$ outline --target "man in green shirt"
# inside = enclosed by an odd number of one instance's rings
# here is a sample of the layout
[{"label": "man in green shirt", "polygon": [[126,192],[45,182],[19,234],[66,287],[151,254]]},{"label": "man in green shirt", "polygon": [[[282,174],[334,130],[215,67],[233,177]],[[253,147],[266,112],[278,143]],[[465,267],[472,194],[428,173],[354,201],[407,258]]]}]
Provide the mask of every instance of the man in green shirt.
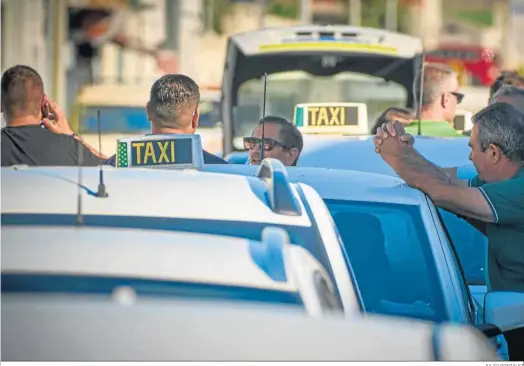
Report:
[{"label": "man in green shirt", "polygon": [[[490,105],[479,112],[473,118],[474,125],[469,142],[471,149],[470,157],[479,175],[468,182],[456,179],[456,169],[442,169],[429,162],[413,148],[413,138],[406,134],[399,122],[392,122],[378,129],[375,139],[376,150],[406,183],[425,192],[438,206],[465,218],[488,237],[488,274],[492,291],[515,291],[524,292],[524,113],[509,103],[498,102]],[[511,360],[524,360],[524,330],[520,329],[505,334]]]},{"label": "man in green shirt", "polygon": [[[457,105],[461,103],[464,95],[458,92],[459,86],[457,74],[454,70],[445,65],[436,63],[426,63],[424,69],[422,87],[421,125],[420,127],[421,135],[427,136],[448,137],[457,137],[462,136],[453,126]],[[418,120],[405,126],[405,132],[415,135],[418,135]],[[421,86],[420,82],[421,74],[419,73],[416,78],[415,86]],[[415,87],[415,95],[418,96],[420,92],[419,87]]]}]

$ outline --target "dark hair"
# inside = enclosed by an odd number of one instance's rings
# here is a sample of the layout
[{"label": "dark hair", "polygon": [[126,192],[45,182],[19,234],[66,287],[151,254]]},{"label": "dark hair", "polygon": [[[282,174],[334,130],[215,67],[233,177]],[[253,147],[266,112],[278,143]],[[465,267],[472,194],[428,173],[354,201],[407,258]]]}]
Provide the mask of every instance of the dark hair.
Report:
[{"label": "dark hair", "polygon": [[485,151],[491,143],[498,146],[509,160],[520,163],[524,161],[524,113],[510,104],[506,103],[494,103],[483,109],[473,116],[473,123],[478,124],[478,139],[481,151]]},{"label": "dark hair", "polygon": [[516,71],[502,71],[490,87],[490,100],[496,92],[504,85],[524,85],[524,78],[519,75]]},{"label": "dark hair", "polygon": [[26,65],[17,65],[8,69],[2,74],[1,83],[1,105],[7,122],[18,115],[31,115],[38,116],[41,111],[41,106],[44,95],[44,87],[42,79],[36,70]]},{"label": "dark hair", "polygon": [[[496,91],[494,95],[490,99],[489,104],[493,104],[499,102],[507,103],[512,105],[516,108],[524,112],[524,89],[513,85],[502,85],[502,87]],[[504,96],[503,100],[499,99]]]},{"label": "dark hair", "polygon": [[399,115],[403,118],[411,121],[415,119],[415,114],[410,110],[406,108],[394,107],[390,107],[383,112],[377,119],[374,125],[371,130],[371,134],[376,134],[377,130],[382,124],[393,121],[392,114]]},{"label": "dark hair", "polygon": [[176,128],[183,128],[188,126],[191,122],[191,118],[200,102],[200,95],[199,88],[195,81],[186,75],[178,74],[167,74],[158,79],[153,85],[150,91],[149,111],[154,118],[154,122],[161,125],[157,127]]},{"label": "dark hair", "polygon": [[295,167],[303,147],[303,138],[301,133],[296,126],[286,119],[286,118],[275,116],[268,115],[259,120],[258,125],[262,125],[264,123],[271,123],[279,125],[281,127],[280,132],[280,141],[285,145],[287,149],[297,148],[299,152],[295,160],[292,165]]}]

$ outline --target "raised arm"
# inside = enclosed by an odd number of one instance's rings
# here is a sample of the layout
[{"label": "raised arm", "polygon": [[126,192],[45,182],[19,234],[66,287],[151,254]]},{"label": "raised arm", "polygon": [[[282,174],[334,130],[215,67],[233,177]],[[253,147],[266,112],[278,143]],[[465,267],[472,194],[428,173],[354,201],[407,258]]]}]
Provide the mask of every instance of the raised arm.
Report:
[{"label": "raised arm", "polygon": [[397,123],[391,123],[392,128],[388,128],[388,133],[381,128],[377,132],[375,143],[379,152],[383,158],[407,184],[423,191],[434,201],[436,205],[469,219],[479,220],[483,222],[494,222],[495,220],[492,210],[487,200],[479,189],[468,186],[468,182],[457,179],[457,168],[447,169],[442,169],[430,162],[414,149],[412,144],[407,143],[401,139],[403,128]]}]

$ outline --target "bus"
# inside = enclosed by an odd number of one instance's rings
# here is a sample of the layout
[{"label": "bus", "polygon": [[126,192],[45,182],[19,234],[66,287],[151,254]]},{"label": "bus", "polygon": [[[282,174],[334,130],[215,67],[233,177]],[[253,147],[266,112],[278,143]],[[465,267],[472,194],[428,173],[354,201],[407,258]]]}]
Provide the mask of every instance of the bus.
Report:
[{"label": "bus", "polygon": [[426,61],[431,62],[437,62],[446,64],[453,68],[459,74],[459,80],[461,85],[481,86],[490,86],[496,79],[500,71],[497,54],[492,49],[480,46],[459,44],[441,44],[435,49],[427,53],[426,57]]},{"label": "bus", "polygon": [[[414,107],[413,85],[416,73],[421,68],[423,47],[421,38],[379,29],[339,25],[303,25],[278,28],[268,28],[232,35],[228,41],[222,84],[221,117],[223,125],[223,151],[224,157],[233,152],[243,151],[242,137],[251,134],[262,114],[275,114],[293,120],[294,106],[300,103],[342,102],[366,103],[368,112],[368,124],[370,129],[376,118],[389,106]],[[263,75],[267,73],[267,89],[266,110],[263,112]]]}]

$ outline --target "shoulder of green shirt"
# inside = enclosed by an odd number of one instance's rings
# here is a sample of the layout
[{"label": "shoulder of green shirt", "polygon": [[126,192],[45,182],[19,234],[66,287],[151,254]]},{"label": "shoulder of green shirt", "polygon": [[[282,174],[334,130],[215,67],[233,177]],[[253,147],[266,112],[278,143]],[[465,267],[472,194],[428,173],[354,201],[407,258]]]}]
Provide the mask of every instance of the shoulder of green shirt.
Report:
[{"label": "shoulder of green shirt", "polygon": [[489,183],[483,182],[478,175],[470,180],[467,184],[471,187],[475,187],[479,189],[489,204],[495,218],[495,223],[514,225],[524,222],[524,168],[522,168],[514,177],[504,181]]},{"label": "shoulder of green shirt", "polygon": [[468,185],[469,187],[473,187],[477,188],[481,186],[485,183],[480,177],[481,176],[477,175],[476,176],[470,179],[469,178]]},{"label": "shoulder of green shirt", "polygon": [[[445,121],[439,121],[421,120],[421,135],[425,136],[446,137],[459,137],[464,136],[452,127],[452,126],[449,122]],[[405,127],[406,132],[413,133],[418,133],[418,126],[419,122],[416,121],[409,124]]]}]

